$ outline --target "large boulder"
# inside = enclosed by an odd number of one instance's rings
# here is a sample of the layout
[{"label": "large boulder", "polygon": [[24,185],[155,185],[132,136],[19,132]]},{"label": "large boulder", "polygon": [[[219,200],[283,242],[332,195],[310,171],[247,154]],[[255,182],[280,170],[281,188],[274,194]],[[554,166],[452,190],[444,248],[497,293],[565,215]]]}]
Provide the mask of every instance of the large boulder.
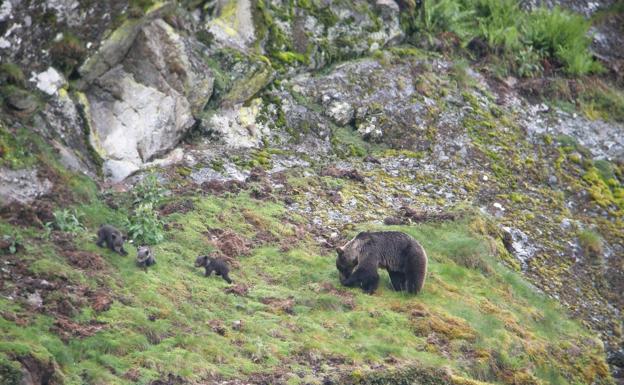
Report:
[{"label": "large boulder", "polygon": [[[168,24],[161,19],[155,19],[143,25],[136,33],[132,42],[122,60],[92,80],[85,90],[92,132],[91,139],[92,145],[104,159],[104,174],[114,181],[119,181],[155,158],[171,150],[195,123],[195,116],[201,112],[212,94],[213,86],[212,72],[201,58],[201,45],[191,38],[181,36]],[[88,81],[94,73],[99,73],[103,67],[93,64],[85,77]],[[114,62],[109,58],[105,63],[110,66]],[[126,44],[120,44],[120,48],[125,50]],[[111,47],[105,43],[102,47]]]}]

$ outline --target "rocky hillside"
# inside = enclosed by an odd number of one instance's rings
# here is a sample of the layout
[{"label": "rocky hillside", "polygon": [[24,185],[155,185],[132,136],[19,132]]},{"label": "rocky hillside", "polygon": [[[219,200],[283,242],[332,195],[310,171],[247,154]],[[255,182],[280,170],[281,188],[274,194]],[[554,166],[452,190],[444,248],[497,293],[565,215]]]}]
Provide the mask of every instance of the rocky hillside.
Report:
[{"label": "rocky hillside", "polygon": [[[611,384],[624,382],[623,310],[624,274],[624,106],[622,49],[624,9],[622,2],[445,0],[296,1],[232,0],[162,2],[146,1],[8,1],[0,5],[0,332],[0,384],[503,384]],[[393,292],[385,272],[378,292],[371,296],[339,285],[333,250],[361,230],[397,229],[413,235],[428,250],[430,265],[424,292],[416,296]],[[95,245],[95,233],[101,223],[111,223],[129,235],[126,258]],[[214,252],[231,263],[232,286],[193,267],[195,256]],[[134,265],[137,246],[151,244],[158,264],[145,270]]]}]

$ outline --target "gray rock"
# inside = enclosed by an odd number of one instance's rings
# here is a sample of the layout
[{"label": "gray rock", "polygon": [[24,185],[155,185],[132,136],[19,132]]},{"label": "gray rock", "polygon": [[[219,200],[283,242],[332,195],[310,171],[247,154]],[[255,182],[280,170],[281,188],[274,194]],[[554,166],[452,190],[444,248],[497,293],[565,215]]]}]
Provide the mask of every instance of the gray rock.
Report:
[{"label": "gray rock", "polygon": [[144,25],[132,35],[134,39],[123,61],[95,79],[86,91],[89,107],[92,145],[106,161],[104,165],[106,175],[115,181],[121,180],[147,163],[171,150],[195,122],[194,114],[199,114],[212,94],[213,86],[212,72],[200,58],[197,43],[179,35],[170,26],[159,18]]},{"label": "gray rock", "polygon": [[28,296],[26,300],[27,304],[34,309],[38,309],[39,308],[43,305],[43,301],[38,291],[35,291],[35,292],[29,295]]},{"label": "gray rock", "polygon": [[32,94],[27,91],[19,89],[15,90],[5,97],[5,103],[12,109],[21,113],[29,114],[33,112],[37,109],[39,103],[37,98]]},{"label": "gray rock", "polygon": [[330,116],[337,125],[344,126],[348,125],[352,121],[354,117],[354,109],[349,103],[342,101],[333,101],[329,106],[326,112],[328,116]]},{"label": "gray rock", "polygon": [[528,261],[534,256],[537,249],[529,239],[527,235],[519,229],[503,226],[502,229],[504,236],[503,241],[507,249],[521,264],[522,269],[525,270],[528,266]]},{"label": "gray rock", "polygon": [[249,0],[226,0],[221,2],[219,15],[215,18],[208,21],[206,25],[207,29],[213,34],[215,42],[222,46],[233,48],[243,51],[247,51],[256,40],[254,24],[252,12],[252,2]]},{"label": "gray rock", "polygon": [[53,67],[49,67],[46,71],[36,74],[31,77],[30,81],[35,83],[37,88],[43,92],[49,95],[53,95],[57,93],[59,89],[67,84],[67,82],[63,76],[55,69]]},{"label": "gray rock", "polygon": [[264,137],[268,136],[270,132],[266,124],[262,123],[257,120],[262,101],[258,97],[246,105],[239,104],[232,107],[220,109],[203,120],[201,124],[203,130],[217,135],[227,146],[235,148],[245,148],[256,147],[261,144]]},{"label": "gray rock", "polygon": [[52,184],[48,179],[40,179],[37,175],[37,170],[33,169],[13,170],[4,168],[0,168],[0,205],[6,204],[12,201],[16,201],[22,203],[27,203],[31,202],[38,197],[50,191]]}]

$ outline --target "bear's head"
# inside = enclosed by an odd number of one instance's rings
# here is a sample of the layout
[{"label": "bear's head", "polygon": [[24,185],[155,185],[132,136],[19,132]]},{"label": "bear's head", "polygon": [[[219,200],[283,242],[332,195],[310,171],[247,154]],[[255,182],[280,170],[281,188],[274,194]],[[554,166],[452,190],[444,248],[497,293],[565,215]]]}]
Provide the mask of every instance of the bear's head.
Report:
[{"label": "bear's head", "polygon": [[345,279],[349,277],[358,263],[359,246],[359,241],[355,239],[345,244],[344,246],[336,248],[337,256],[336,262],[336,266],[341,276],[341,278]]}]

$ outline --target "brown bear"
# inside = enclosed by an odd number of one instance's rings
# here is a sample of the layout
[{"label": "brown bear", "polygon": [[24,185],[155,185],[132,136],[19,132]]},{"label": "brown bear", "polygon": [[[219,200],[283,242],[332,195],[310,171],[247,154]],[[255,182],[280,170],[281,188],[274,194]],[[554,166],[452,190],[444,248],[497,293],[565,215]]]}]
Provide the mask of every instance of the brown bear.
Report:
[{"label": "brown bear", "polygon": [[123,247],[123,244],[126,238],[120,231],[111,225],[104,224],[100,226],[100,227],[97,233],[98,239],[96,242],[97,246],[104,247],[104,244],[113,251],[118,253],[124,256],[128,254]]},{"label": "brown bear", "polygon": [[360,287],[367,293],[371,294],[377,289],[379,280],[377,268],[383,268],[388,271],[393,289],[397,291],[405,290],[411,293],[417,293],[422,290],[426,276],[428,259],[424,249],[415,239],[405,233],[393,231],[385,232],[362,232],[343,246],[337,248],[338,255],[336,265],[339,271],[341,284],[353,287]]}]

